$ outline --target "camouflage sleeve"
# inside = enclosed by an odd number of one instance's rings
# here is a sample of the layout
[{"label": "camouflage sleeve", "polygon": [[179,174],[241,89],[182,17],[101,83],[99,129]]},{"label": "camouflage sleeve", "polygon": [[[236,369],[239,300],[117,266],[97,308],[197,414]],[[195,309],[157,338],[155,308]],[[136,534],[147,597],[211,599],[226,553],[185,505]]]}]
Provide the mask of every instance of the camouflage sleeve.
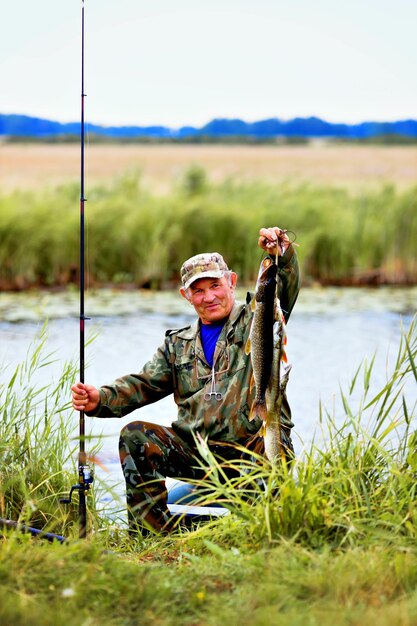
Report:
[{"label": "camouflage sleeve", "polygon": [[118,378],[112,384],[99,387],[100,403],[96,410],[87,414],[98,417],[123,417],[136,409],[159,400],[173,392],[173,386],[172,369],[170,363],[169,338],[166,338],[164,345],[160,347],[150,361],[146,363],[139,374],[131,374]]},{"label": "camouflage sleeve", "polygon": [[292,245],[290,245],[283,256],[278,259],[278,274],[280,281],[280,291],[279,296],[282,310],[283,310],[286,322],[288,322],[289,317],[297,299],[301,284],[301,279],[296,251]]}]

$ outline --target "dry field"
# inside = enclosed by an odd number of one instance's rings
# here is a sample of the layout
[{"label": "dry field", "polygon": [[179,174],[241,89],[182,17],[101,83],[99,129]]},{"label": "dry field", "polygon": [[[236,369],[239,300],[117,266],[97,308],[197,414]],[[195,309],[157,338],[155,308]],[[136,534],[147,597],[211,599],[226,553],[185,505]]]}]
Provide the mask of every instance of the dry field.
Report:
[{"label": "dry field", "polygon": [[[156,193],[165,193],[180,179],[190,165],[198,164],[205,168],[210,179],[215,182],[231,177],[240,180],[262,179],[271,182],[291,181],[296,183],[308,181],[318,185],[331,185],[347,187],[353,190],[389,182],[401,189],[417,184],[417,147],[335,146],[319,143],[308,146],[230,146],[208,145],[192,146],[162,145],[154,146],[132,145],[92,145],[86,147],[86,157],[87,187],[99,182],[107,182],[130,170],[141,172],[144,187]],[[0,144],[0,189],[7,191],[18,188],[31,189],[79,180],[80,148],[76,145],[48,145],[40,144],[16,145]]]}]

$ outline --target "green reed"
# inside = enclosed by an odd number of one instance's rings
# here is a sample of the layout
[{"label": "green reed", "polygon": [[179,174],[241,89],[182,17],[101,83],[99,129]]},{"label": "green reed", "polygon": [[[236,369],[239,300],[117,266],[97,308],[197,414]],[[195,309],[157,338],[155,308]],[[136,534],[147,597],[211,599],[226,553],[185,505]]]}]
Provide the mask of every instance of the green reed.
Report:
[{"label": "green reed", "polygon": [[[184,259],[202,250],[216,250],[223,254],[243,281],[254,280],[259,262],[259,251],[256,244],[259,227],[276,224],[294,231],[299,246],[298,251],[305,281],[317,281],[328,284],[397,283],[417,283],[417,187],[400,192],[388,185],[378,190],[365,190],[355,195],[342,189],[285,183],[274,185],[263,181],[244,183],[228,180],[215,185],[208,181],[204,170],[194,167],[187,172],[183,181],[164,197],[152,196],[142,188],[138,174],[128,173],[105,188],[98,186],[89,190],[86,208],[88,280],[90,284],[128,283],[155,288],[178,282],[178,271]],[[19,192],[0,196],[0,288],[23,288],[35,285],[64,285],[77,281],[78,253],[78,192],[75,184],[41,191]]]},{"label": "green reed", "polygon": [[[33,345],[29,347],[26,358],[16,366],[8,381],[0,383],[0,517],[29,523],[33,526],[59,533],[66,532],[76,517],[75,506],[67,508],[59,503],[59,498],[67,496],[70,486],[78,480],[74,460],[76,456],[75,423],[69,412],[70,387],[77,375],[75,363],[66,361],[57,380],[52,379],[50,368],[54,360],[54,355],[47,352],[47,328],[45,324]],[[7,376],[7,366],[1,370],[2,380]],[[93,497],[90,502],[95,510]]]}]

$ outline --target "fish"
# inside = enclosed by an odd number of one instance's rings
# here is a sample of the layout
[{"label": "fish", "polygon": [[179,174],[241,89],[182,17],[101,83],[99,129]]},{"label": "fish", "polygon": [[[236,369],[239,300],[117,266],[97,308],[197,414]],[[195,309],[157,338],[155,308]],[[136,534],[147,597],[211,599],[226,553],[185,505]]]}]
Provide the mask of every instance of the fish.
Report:
[{"label": "fish", "polygon": [[245,350],[246,354],[251,356],[253,374],[252,385],[255,384],[256,388],[255,396],[250,410],[249,421],[260,418],[265,422],[267,415],[266,390],[271,378],[274,342],[273,332],[275,303],[277,283],[277,265],[270,257],[266,257],[261,262],[257,280],[254,298],[250,304],[254,312],[249,337]]},{"label": "fish", "polygon": [[276,462],[279,458],[286,460],[286,454],[283,446],[281,434],[281,413],[283,400],[292,366],[288,362],[287,356],[285,351],[286,339],[285,319],[280,306],[278,298],[276,303],[276,316],[278,317],[274,327],[274,344],[272,368],[270,380],[266,392],[267,414],[261,429],[264,440],[265,453],[267,457],[271,462]]},{"label": "fish", "polygon": [[265,453],[269,461],[276,462],[279,458],[286,459],[281,438],[281,414],[282,404],[291,369],[286,353],[286,346],[287,340],[285,318],[282,311],[278,295],[280,285],[276,262],[270,256],[261,261],[253,302],[254,313],[248,342],[246,346],[246,353],[251,355],[253,374],[253,383],[256,387],[255,396],[250,410],[249,421],[260,417],[263,422],[259,433],[264,437]]}]

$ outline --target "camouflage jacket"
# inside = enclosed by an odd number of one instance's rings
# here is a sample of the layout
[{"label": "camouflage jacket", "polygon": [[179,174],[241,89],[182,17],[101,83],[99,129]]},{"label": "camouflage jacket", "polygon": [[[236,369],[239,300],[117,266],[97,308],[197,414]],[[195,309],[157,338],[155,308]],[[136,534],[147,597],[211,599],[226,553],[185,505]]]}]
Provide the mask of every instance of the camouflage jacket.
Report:
[{"label": "camouflage jacket", "polygon": [[[260,428],[261,423],[257,421],[249,422],[248,417],[255,390],[250,388],[252,373],[251,358],[244,353],[253,314],[249,305],[236,302],[217,342],[214,356],[215,390],[223,396],[221,400],[203,398],[210,391],[212,380],[212,371],[205,358],[200,337],[200,323],[198,319],[193,325],[177,330],[168,330],[163,345],[159,347],[151,360],[145,364],[140,373],[123,376],[112,383],[100,388],[100,403],[96,411],[88,414],[100,417],[121,417],[143,406],[154,402],[172,393],[178,408],[177,420],[172,424],[173,429],[182,437],[189,440],[195,431],[212,440],[223,441],[242,441]],[[280,305],[287,319],[295,303],[300,287],[300,278],[295,250],[290,246],[284,256],[280,258],[278,271],[281,281]],[[282,423],[289,428],[293,426],[288,401],[284,398]]]}]

